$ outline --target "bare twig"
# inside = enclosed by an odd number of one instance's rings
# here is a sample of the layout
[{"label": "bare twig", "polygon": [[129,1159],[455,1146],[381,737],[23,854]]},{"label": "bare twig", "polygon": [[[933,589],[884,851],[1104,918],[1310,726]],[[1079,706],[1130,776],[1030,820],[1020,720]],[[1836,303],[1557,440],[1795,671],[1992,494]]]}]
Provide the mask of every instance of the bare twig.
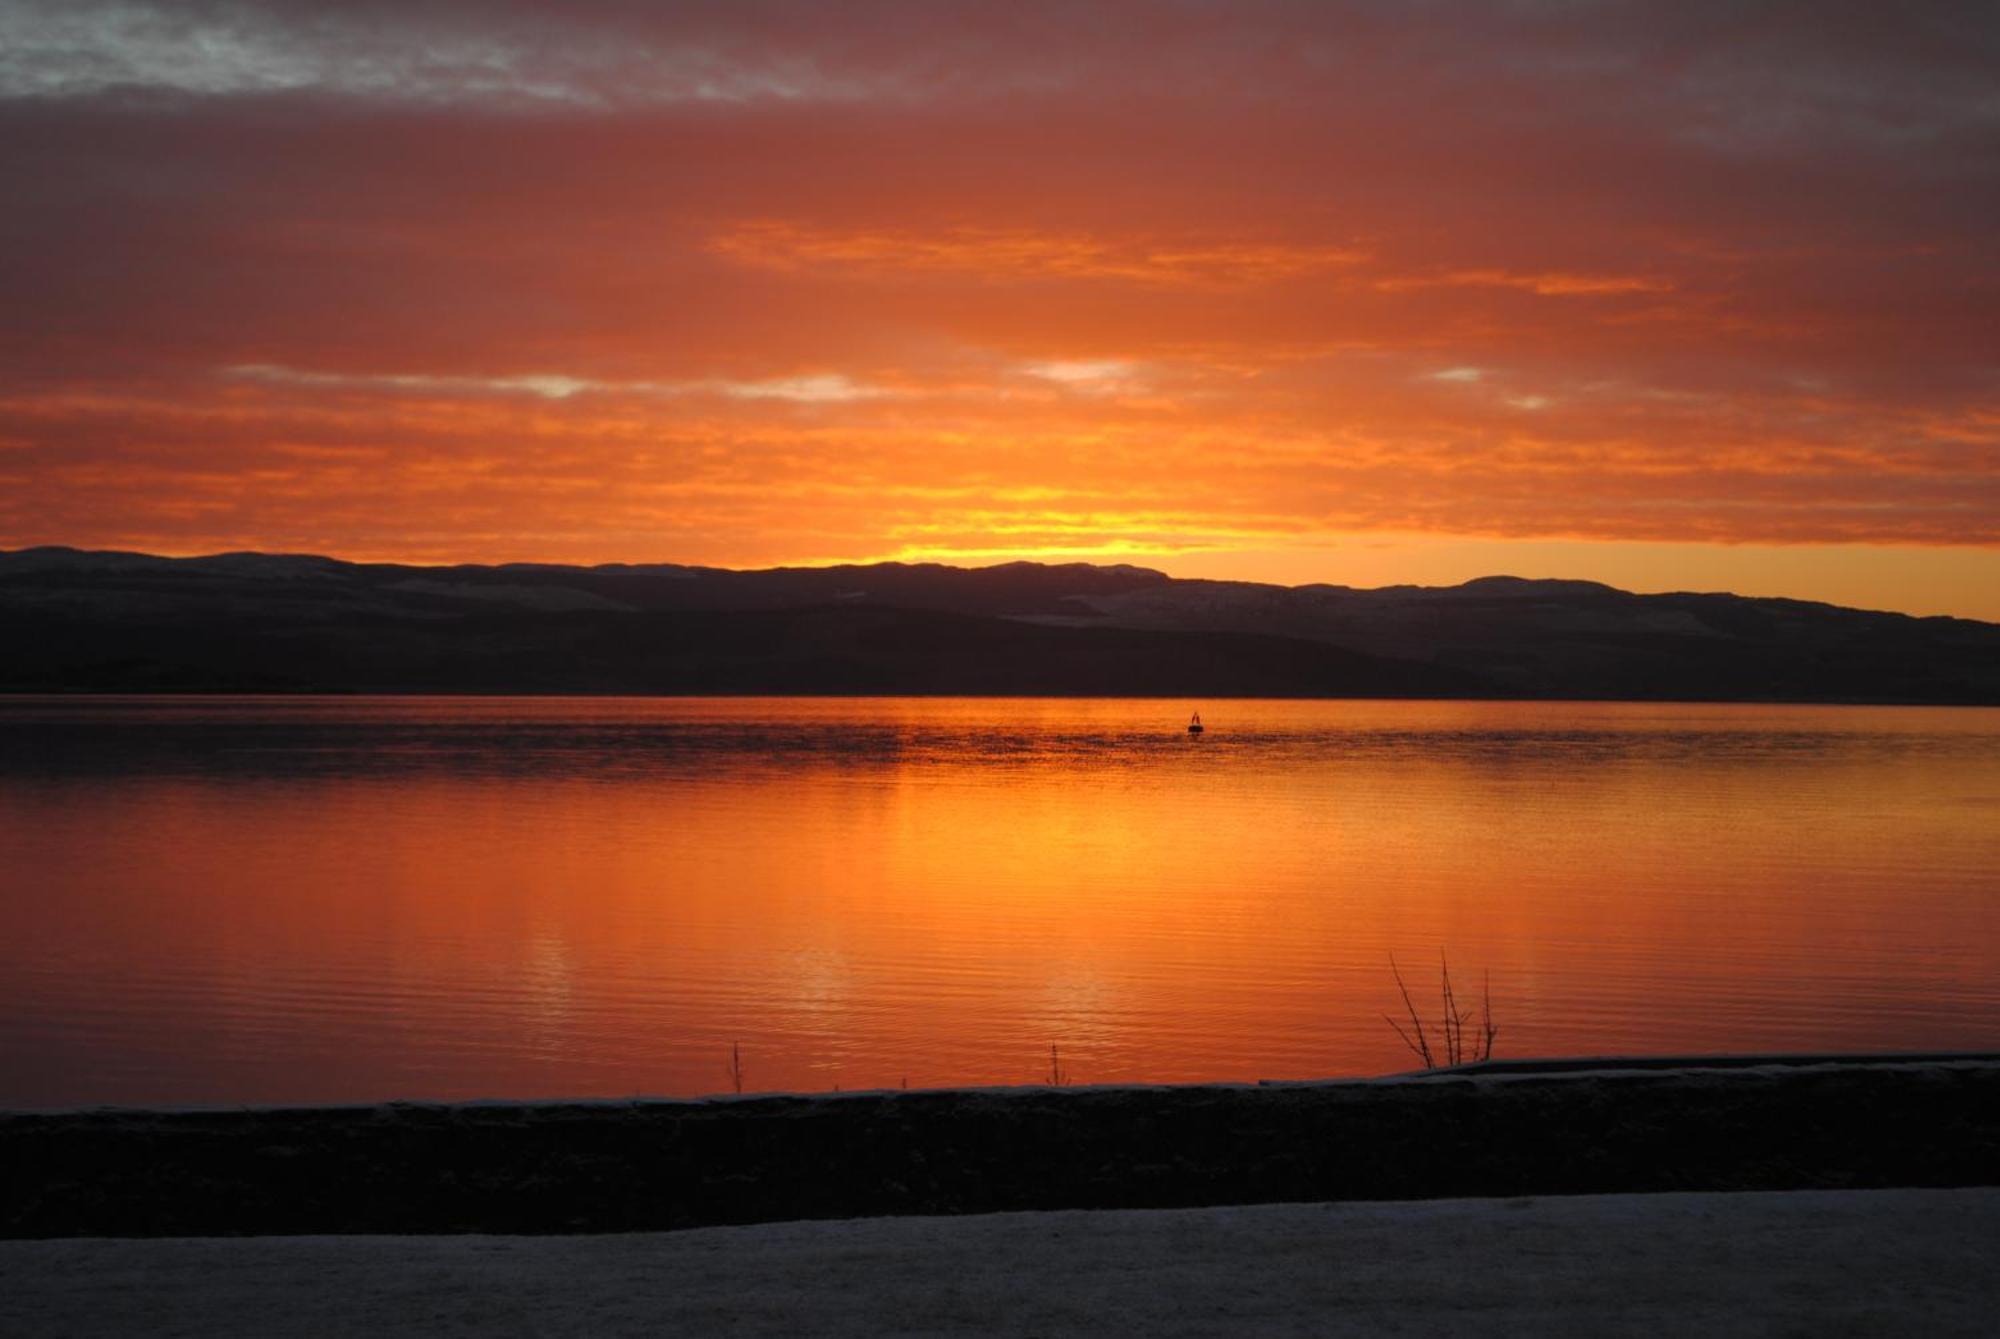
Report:
[{"label": "bare twig", "polygon": [[1483,1041],[1479,1060],[1491,1059],[1497,1029],[1493,1021],[1490,988],[1490,970],[1485,973],[1482,1020]]},{"label": "bare twig", "polygon": [[1455,1065],[1460,1062],[1461,1054],[1462,1019],[1458,1011],[1449,973],[1448,961],[1442,947],[1440,951],[1442,1023],[1445,1039],[1446,1065]]},{"label": "bare twig", "polygon": [[1414,1042],[1394,1021],[1385,1019],[1423,1063],[1426,1068],[1435,1068],[1436,1066],[1422,1020],[1411,998],[1392,953],[1390,958],[1392,970],[1411,1022],[1415,1038]]},{"label": "bare twig", "polygon": [[1053,1043],[1050,1048],[1050,1063],[1047,1081],[1051,1086],[1068,1086],[1071,1080],[1060,1059],[1058,1047]]},{"label": "bare twig", "polygon": [[1382,1018],[1394,1030],[1405,1045],[1415,1055],[1424,1062],[1426,1068],[1432,1067],[1423,1049],[1418,1046],[1395,1020],[1386,1014]]},{"label": "bare twig", "polygon": [[1436,1049],[1432,1033],[1416,1007],[1394,957],[1390,956],[1391,969],[1408,1017],[1409,1028],[1386,1014],[1382,1016],[1406,1047],[1430,1070],[1491,1059],[1497,1031],[1492,1014],[1490,971],[1484,974],[1481,1000],[1475,1030],[1468,1038],[1467,1025],[1476,1021],[1470,1002],[1461,1003],[1451,979],[1447,954],[1440,949],[1440,1014],[1436,1028]]},{"label": "bare twig", "polygon": [[733,1091],[738,1094],[743,1093],[743,1071],[740,1050],[740,1043],[732,1043],[730,1058],[726,1067],[726,1072],[731,1082]]}]

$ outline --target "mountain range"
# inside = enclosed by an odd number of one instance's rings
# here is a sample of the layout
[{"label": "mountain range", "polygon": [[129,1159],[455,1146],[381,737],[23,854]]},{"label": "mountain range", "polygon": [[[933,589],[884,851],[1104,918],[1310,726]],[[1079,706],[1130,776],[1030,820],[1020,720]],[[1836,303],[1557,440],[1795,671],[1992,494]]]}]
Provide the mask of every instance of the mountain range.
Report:
[{"label": "mountain range", "polygon": [[187,559],[45,547],[0,553],[0,691],[518,692],[523,693],[920,693],[1058,695],[1458,697],[2000,704],[2000,625],[1717,593],[1634,594],[1591,581],[1487,577],[1450,587],[1357,588],[1178,579],[1144,567],[1019,563],[973,569],[904,563],[747,571],[672,565],[412,565],[356,563],[309,555],[234,553]]}]

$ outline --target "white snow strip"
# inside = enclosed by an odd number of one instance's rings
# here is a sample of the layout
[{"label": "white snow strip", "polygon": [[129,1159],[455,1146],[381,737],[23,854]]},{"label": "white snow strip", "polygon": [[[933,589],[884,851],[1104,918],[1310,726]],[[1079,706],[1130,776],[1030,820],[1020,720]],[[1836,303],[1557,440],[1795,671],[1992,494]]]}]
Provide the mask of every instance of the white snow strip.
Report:
[{"label": "white snow strip", "polygon": [[0,1335],[17,1336],[457,1334],[782,1336],[989,1335],[1700,1334],[1704,1337],[1779,1333],[1986,1335],[2000,1310],[2000,1189],[1603,1196],[870,1219],[594,1237],[331,1237],[0,1242]]}]

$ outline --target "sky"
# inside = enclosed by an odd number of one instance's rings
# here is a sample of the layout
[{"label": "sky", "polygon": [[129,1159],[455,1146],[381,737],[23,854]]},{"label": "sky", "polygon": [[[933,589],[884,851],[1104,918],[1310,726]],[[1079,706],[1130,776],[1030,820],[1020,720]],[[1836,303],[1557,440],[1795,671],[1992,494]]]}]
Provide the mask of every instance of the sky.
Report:
[{"label": "sky", "polygon": [[400,561],[690,562],[734,567],[872,560],[1141,562],[1174,573],[1288,582],[1445,583],[1490,573],[1601,579],[1638,590],[1723,589],[2000,620],[2000,9],[1983,4],[1448,2],[987,3],[454,0],[155,4],[0,0],[0,548],[51,543],[181,554],[248,548]]}]

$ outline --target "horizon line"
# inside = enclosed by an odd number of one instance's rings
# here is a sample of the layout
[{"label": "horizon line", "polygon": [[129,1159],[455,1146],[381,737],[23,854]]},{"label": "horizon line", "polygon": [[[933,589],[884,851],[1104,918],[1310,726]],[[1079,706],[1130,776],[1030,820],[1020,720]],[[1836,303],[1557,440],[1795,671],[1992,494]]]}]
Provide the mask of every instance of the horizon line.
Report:
[{"label": "horizon line", "polygon": [[89,548],[66,544],[47,543],[0,549],[0,558],[43,552],[187,563],[233,558],[300,559],[357,568],[392,567],[420,570],[537,570],[583,572],[659,569],[737,575],[884,568],[931,568],[961,572],[982,572],[1019,567],[1050,569],[1075,567],[1150,574],[1169,582],[1256,587],[1290,591],[1324,589],[1370,594],[1398,591],[1450,591],[1487,583],[1596,587],[1608,593],[1640,598],[1691,596],[1778,602],[1921,620],[1945,620],[2000,627],[2000,621],[1947,613],[1922,614],[1900,609],[1873,608],[1799,596],[1751,594],[1736,590],[1679,588],[1639,590],[1583,576],[1526,577],[1502,572],[1487,573],[1458,582],[1430,585],[1414,582],[1393,582],[1378,586],[1357,586],[1339,582],[1311,581],[1293,584],[1237,578],[1179,576],[1158,567],[1134,562],[1098,562],[1077,558],[1055,561],[1033,558],[1016,558],[975,565],[932,559],[899,558],[811,561],[756,567],[733,567],[697,563],[621,560],[594,564],[539,560],[441,561],[353,558],[302,550],[231,549],[192,553],[160,553],[137,549]]}]

